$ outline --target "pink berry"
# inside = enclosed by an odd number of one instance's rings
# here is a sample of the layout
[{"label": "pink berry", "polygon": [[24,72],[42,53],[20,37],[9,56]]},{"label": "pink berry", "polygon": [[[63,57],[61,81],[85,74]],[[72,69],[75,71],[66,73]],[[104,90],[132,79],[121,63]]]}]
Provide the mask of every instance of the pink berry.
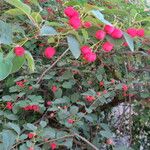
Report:
[{"label": "pink berry", "polygon": [[49,59],[50,59],[54,56],[56,52],[55,48],[51,47],[47,47],[44,52],[45,57]]},{"label": "pink berry", "polygon": [[95,35],[96,38],[100,40],[103,40],[105,38],[106,34],[103,30],[98,30]]},{"label": "pink berry", "polygon": [[71,26],[76,30],[80,28],[81,26],[81,21],[79,17],[75,16],[71,17],[73,18],[70,18],[69,22],[70,26]]},{"label": "pink berry", "polygon": [[137,32],[137,36],[140,37],[144,37],[145,33],[144,29],[138,29]]},{"label": "pink berry", "polygon": [[133,28],[128,28],[127,31],[128,34],[133,38],[137,36],[137,29]]},{"label": "pink berry", "polygon": [[24,56],[25,52],[25,49],[23,47],[19,46],[18,46],[14,48],[14,52],[16,56],[21,56],[19,57]]},{"label": "pink berry", "polygon": [[73,16],[79,17],[79,13],[76,11],[78,10],[76,10],[72,7],[69,7],[65,8],[64,12],[66,16],[70,17],[68,18],[75,17]]},{"label": "pink berry", "polygon": [[112,31],[111,35],[114,39],[118,39],[122,38],[123,34],[123,32],[119,29],[115,28],[113,32]]},{"label": "pink berry", "polygon": [[113,26],[109,25],[105,25],[104,30],[106,33],[110,35],[114,30],[115,28]]},{"label": "pink berry", "polygon": [[114,45],[113,44],[109,42],[105,42],[102,46],[102,47],[105,52],[109,52],[113,49]]},{"label": "pink berry", "polygon": [[81,47],[81,51],[84,56],[86,54],[92,52],[92,50],[89,46],[85,45]]},{"label": "pink berry", "polygon": [[90,28],[92,25],[92,23],[88,21],[83,23],[83,27],[88,28]]}]

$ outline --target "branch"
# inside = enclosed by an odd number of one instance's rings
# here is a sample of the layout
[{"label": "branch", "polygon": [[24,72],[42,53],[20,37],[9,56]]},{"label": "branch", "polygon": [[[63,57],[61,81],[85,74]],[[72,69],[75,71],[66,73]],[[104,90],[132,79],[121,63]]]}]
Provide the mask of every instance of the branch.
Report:
[{"label": "branch", "polygon": [[45,70],[39,78],[36,84],[40,83],[40,82],[48,71],[56,65],[59,60],[61,60],[61,59],[69,50],[69,48],[65,50],[63,54],[62,52],[62,56],[61,54],[60,57],[58,57],[56,61],[50,66]]},{"label": "branch", "polygon": [[75,132],[75,136],[79,138],[85,142],[93,148],[93,150],[99,150],[99,148],[98,148],[86,139],[78,134],[76,133]]},{"label": "branch", "polygon": [[70,135],[63,136],[59,138],[46,141],[39,144],[36,145],[39,146],[40,146],[46,143],[49,143],[60,140],[73,137],[76,135],[72,134]]}]

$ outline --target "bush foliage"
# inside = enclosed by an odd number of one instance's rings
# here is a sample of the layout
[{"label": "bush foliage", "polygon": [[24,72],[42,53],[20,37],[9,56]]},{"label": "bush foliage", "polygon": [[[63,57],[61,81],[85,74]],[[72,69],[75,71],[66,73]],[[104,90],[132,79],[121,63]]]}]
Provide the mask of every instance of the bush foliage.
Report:
[{"label": "bush foliage", "polygon": [[[0,15],[0,150],[34,150],[62,149],[78,150],[83,149],[95,150],[110,149],[120,150],[133,149],[137,150],[141,148],[148,150],[150,147],[149,141],[150,93],[150,30],[149,23],[150,21],[149,4],[143,1],[138,3],[121,0],[64,0],[2,0],[0,3],[1,10]],[[114,115],[114,107],[121,104],[125,105],[118,116]],[[127,135],[129,137],[127,143],[120,144]]]}]

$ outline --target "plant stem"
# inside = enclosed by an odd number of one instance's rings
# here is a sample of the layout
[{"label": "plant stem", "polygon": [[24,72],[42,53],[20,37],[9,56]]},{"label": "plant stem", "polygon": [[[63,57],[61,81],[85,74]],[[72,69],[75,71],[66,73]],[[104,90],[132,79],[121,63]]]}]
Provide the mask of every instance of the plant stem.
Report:
[{"label": "plant stem", "polygon": [[62,54],[63,55],[60,55],[54,63],[45,70],[39,78],[36,84],[39,84],[40,82],[48,71],[56,65],[59,60],[61,60],[61,59],[69,50],[69,48],[65,50]]},{"label": "plant stem", "polygon": [[79,138],[85,142],[93,148],[93,150],[99,150],[99,148],[98,148],[86,139],[78,134],[76,133],[75,132],[75,136]]}]

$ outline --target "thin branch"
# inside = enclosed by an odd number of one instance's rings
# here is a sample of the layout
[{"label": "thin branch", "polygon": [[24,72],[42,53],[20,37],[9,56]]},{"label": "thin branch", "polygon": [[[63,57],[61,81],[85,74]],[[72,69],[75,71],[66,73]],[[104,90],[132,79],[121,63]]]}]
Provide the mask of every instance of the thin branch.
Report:
[{"label": "thin branch", "polygon": [[46,143],[49,143],[60,140],[73,137],[76,135],[74,134],[69,135],[63,136],[59,138],[46,141],[39,144],[36,145],[39,146],[40,146]]},{"label": "thin branch", "polygon": [[48,71],[54,67],[57,63],[57,62],[61,60],[61,59],[69,50],[69,48],[65,50],[63,54],[62,52],[62,56],[61,54],[60,57],[58,57],[56,61],[50,66],[45,70],[39,78],[36,84],[40,83],[40,82]]},{"label": "thin branch", "polygon": [[75,136],[79,138],[85,142],[93,148],[93,150],[99,150],[99,148],[98,148],[86,139],[78,134],[76,133],[75,132]]}]

